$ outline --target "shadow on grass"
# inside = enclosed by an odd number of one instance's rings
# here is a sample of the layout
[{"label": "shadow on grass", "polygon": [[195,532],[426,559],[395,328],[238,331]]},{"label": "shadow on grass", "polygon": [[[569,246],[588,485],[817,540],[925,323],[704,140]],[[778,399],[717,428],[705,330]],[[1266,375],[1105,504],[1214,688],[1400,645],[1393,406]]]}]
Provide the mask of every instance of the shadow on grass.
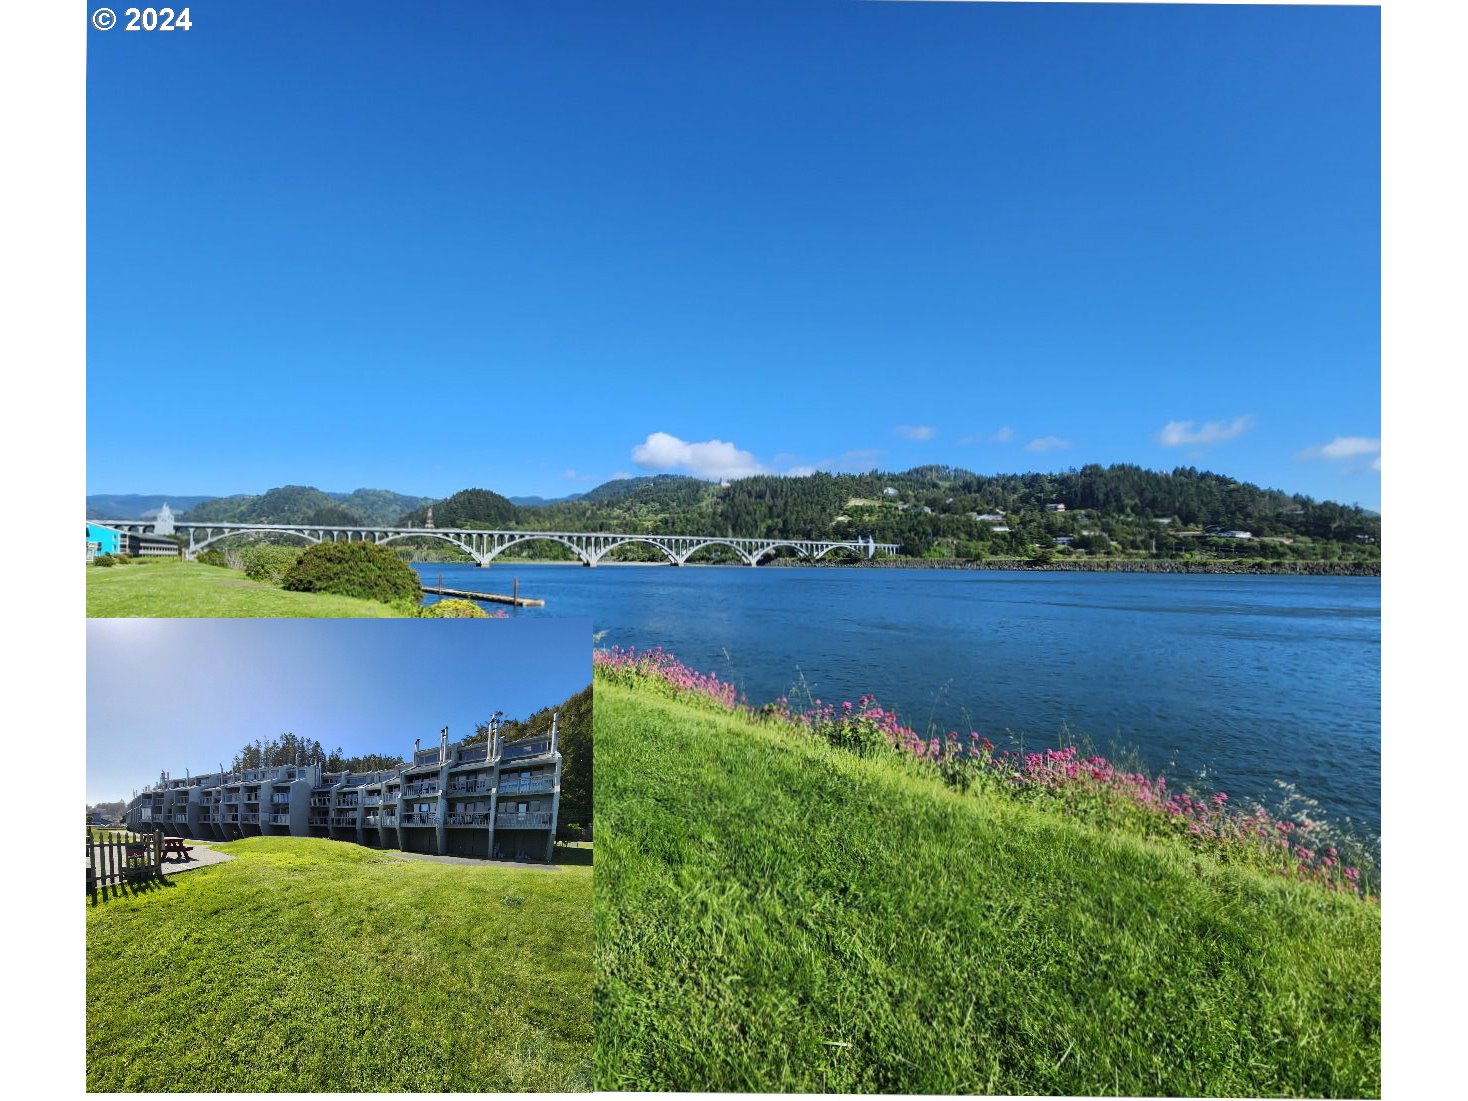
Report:
[{"label": "shadow on grass", "polygon": [[133,897],[151,893],[160,889],[169,889],[176,885],[162,875],[134,878],[118,883],[105,884],[89,892],[89,903],[94,906],[106,901],[120,897]]}]

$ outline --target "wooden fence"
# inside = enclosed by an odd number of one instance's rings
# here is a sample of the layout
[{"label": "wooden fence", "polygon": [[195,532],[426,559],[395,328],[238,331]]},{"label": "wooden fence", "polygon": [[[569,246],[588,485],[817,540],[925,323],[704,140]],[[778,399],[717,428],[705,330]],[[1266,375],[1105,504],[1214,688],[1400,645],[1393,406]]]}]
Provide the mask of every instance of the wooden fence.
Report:
[{"label": "wooden fence", "polygon": [[121,889],[162,878],[163,829],[161,824],[146,834],[122,829],[99,828],[88,825],[86,837],[87,871],[87,892],[93,902],[97,901],[100,893],[104,898],[109,889]]}]

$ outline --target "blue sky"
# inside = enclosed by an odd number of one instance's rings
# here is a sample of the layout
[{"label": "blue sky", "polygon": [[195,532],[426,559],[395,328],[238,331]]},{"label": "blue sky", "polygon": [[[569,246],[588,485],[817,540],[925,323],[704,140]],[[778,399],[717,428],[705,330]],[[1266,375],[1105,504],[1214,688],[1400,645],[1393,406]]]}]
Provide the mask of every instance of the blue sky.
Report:
[{"label": "blue sky", "polygon": [[195,3],[187,34],[88,33],[88,492],[227,493],[294,483],[443,495],[467,486],[559,497],[621,474],[886,469],[939,461],[990,473],[1124,461],[1159,468],[1193,464],[1280,488],[1379,508],[1379,14],[1375,9],[770,2],[496,4],[464,1],[432,4],[316,3],[264,13],[258,5]]},{"label": "blue sky", "polygon": [[559,703],[591,681],[591,621],[568,618],[500,621],[402,620],[87,620],[87,802],[126,798],[165,769],[177,776],[225,767],[246,743],[291,732],[347,753],[410,753],[415,738],[432,745],[445,725],[458,741],[498,710],[515,719]]}]

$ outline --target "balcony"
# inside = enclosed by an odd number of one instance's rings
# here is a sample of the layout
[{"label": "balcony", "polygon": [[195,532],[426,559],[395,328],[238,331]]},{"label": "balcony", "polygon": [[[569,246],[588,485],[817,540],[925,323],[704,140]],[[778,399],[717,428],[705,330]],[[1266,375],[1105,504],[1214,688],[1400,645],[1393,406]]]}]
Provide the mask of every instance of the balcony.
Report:
[{"label": "balcony", "polygon": [[439,780],[432,780],[409,785],[404,788],[403,793],[406,797],[422,797],[436,795],[440,789]]},{"label": "balcony", "polygon": [[463,748],[459,751],[458,763],[463,764],[485,761],[488,755],[488,743],[482,743]]},{"label": "balcony", "polygon": [[410,812],[402,815],[401,819],[403,826],[422,826],[437,825],[439,816],[435,813],[428,813]]},{"label": "balcony", "polygon": [[340,798],[336,801],[335,806],[341,808],[355,809],[358,805],[358,797],[354,795],[349,797]]},{"label": "balcony", "polygon": [[308,826],[319,826],[323,827],[328,825],[328,820],[326,816],[318,815],[313,815],[308,818]]},{"label": "balcony", "polygon": [[396,827],[398,823],[398,816],[391,814],[382,815],[382,820],[381,825],[389,827]]},{"label": "balcony", "polygon": [[312,795],[309,805],[313,808],[329,809],[331,805],[331,800],[330,796],[324,796]]},{"label": "balcony", "polygon": [[368,795],[370,796],[365,796],[362,802],[364,806],[377,806],[381,804],[382,800],[381,795]]},{"label": "balcony", "polygon": [[288,794],[274,794],[271,798],[271,804],[277,806],[285,806],[289,804],[290,799]]},{"label": "balcony", "polygon": [[274,825],[289,825],[290,819],[289,814],[283,813],[274,813],[269,816],[270,823]]},{"label": "balcony", "polygon": [[488,826],[491,816],[486,812],[469,812],[467,813],[456,813],[448,815],[446,823],[449,826]]},{"label": "balcony", "polygon": [[553,776],[526,780],[514,779],[508,780],[502,779],[497,792],[502,796],[506,795],[540,793],[548,793],[554,791],[555,783]]},{"label": "balcony", "polygon": [[330,823],[333,827],[337,827],[356,828],[358,819],[354,816],[332,816]]},{"label": "balcony", "polygon": [[552,824],[552,814],[548,811],[528,812],[524,814],[508,815],[500,815],[495,818],[495,829],[549,829]]},{"label": "balcony", "polygon": [[363,824],[368,827],[378,827],[381,823],[381,816],[377,815],[368,815],[364,817]]},{"label": "balcony", "polygon": [[248,812],[240,815],[240,822],[248,824],[259,824],[261,815],[257,812]]},{"label": "balcony", "polygon": [[446,790],[451,795],[475,794],[489,792],[493,786],[490,780],[471,781],[451,782]]}]

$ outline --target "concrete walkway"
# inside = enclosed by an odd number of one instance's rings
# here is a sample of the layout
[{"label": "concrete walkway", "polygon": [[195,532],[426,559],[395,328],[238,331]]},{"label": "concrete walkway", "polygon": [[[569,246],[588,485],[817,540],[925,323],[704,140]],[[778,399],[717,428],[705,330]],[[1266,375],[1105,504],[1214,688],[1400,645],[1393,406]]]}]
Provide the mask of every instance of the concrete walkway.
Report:
[{"label": "concrete walkway", "polygon": [[166,876],[187,871],[210,865],[235,860],[233,855],[215,851],[206,843],[186,839],[185,844],[193,847],[189,855],[192,859],[187,862],[180,861],[176,856],[172,859],[165,858],[162,862],[162,870]]}]

